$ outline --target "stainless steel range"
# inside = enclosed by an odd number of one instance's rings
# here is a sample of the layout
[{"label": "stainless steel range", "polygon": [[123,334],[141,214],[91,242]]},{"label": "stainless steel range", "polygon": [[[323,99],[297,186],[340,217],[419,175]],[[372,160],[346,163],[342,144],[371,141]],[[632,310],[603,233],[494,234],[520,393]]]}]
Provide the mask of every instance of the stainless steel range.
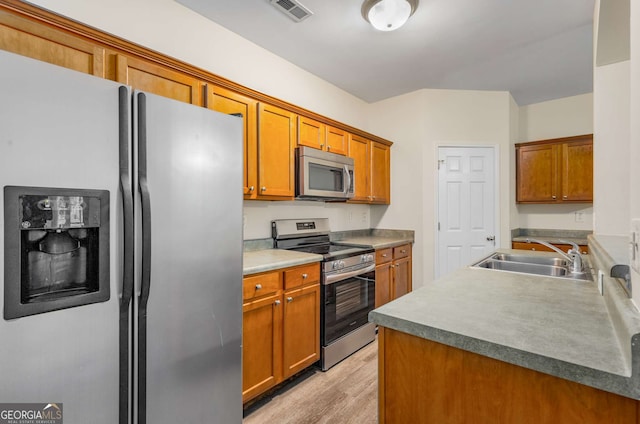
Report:
[{"label": "stainless steel range", "polygon": [[356,247],[330,242],[328,218],[315,219],[292,219],[272,221],[272,233],[276,248],[320,254],[324,257],[321,266],[322,273],[321,304],[321,368],[325,371],[375,339],[375,326],[368,322],[368,313],[375,308],[375,257],[373,248]]}]

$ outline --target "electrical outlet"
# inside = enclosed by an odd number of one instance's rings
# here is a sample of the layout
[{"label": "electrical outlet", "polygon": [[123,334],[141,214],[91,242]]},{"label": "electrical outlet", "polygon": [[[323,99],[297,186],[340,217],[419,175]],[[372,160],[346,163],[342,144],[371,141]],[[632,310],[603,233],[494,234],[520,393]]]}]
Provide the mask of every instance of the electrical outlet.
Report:
[{"label": "electrical outlet", "polygon": [[632,267],[636,272],[640,273],[640,254],[639,250],[640,238],[640,219],[637,218],[632,220],[632,230],[630,240],[630,262]]},{"label": "electrical outlet", "polygon": [[580,211],[576,211],[575,214],[575,222],[578,223],[584,223],[585,221],[584,212]]}]

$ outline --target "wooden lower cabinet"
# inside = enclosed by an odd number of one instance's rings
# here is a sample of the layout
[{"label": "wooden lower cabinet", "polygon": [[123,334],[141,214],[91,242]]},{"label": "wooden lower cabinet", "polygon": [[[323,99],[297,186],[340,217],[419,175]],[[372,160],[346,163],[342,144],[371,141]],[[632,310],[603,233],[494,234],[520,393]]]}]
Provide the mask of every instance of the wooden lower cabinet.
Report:
[{"label": "wooden lower cabinet", "polygon": [[243,281],[243,339],[242,346],[243,360],[243,402],[247,402],[263,393],[300,371],[318,361],[320,356],[320,302],[319,263],[314,263],[245,277]]},{"label": "wooden lower cabinet", "polygon": [[640,410],[638,401],[525,368],[386,328],[380,326],[378,342],[379,376],[379,424],[390,423],[509,424],[603,424],[640,423]]},{"label": "wooden lower cabinet", "polygon": [[243,341],[242,345],[243,363],[243,402],[264,392],[277,384],[282,379],[282,361],[278,359],[282,357],[282,332],[283,310],[281,293],[243,304]]},{"label": "wooden lower cabinet", "polygon": [[376,285],[375,306],[376,308],[409,292],[412,290],[412,263],[411,244],[407,244],[395,247],[376,250]]},{"label": "wooden lower cabinet", "polygon": [[[543,245],[536,243],[516,242],[512,242],[512,249],[529,250],[536,251],[553,252],[553,250]],[[566,252],[573,247],[567,244],[563,244],[551,243],[556,247],[557,247],[564,252]],[[580,251],[583,254],[588,254],[589,252],[588,245],[579,245]]]},{"label": "wooden lower cabinet", "polygon": [[319,360],[320,326],[320,284],[313,284],[299,289],[289,290],[284,293],[283,369],[285,379],[293,375]]}]

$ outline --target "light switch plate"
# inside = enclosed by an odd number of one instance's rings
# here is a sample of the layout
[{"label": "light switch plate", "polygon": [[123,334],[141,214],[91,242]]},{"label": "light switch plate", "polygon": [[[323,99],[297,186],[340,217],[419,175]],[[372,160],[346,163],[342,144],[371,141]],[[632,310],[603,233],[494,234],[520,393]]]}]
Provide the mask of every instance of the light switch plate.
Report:
[{"label": "light switch plate", "polygon": [[640,219],[637,218],[632,220],[632,230],[630,240],[630,260],[631,266],[636,272],[640,273],[640,254],[639,250],[640,236]]}]

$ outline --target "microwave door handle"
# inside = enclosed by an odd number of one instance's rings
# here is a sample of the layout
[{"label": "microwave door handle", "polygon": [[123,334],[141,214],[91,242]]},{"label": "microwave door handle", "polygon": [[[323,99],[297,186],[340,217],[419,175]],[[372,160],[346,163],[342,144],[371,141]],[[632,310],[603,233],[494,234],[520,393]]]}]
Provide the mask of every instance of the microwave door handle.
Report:
[{"label": "microwave door handle", "polygon": [[344,188],[344,192],[345,196],[347,196],[351,185],[351,178],[347,165],[344,165],[344,172],[346,179],[346,183]]}]

